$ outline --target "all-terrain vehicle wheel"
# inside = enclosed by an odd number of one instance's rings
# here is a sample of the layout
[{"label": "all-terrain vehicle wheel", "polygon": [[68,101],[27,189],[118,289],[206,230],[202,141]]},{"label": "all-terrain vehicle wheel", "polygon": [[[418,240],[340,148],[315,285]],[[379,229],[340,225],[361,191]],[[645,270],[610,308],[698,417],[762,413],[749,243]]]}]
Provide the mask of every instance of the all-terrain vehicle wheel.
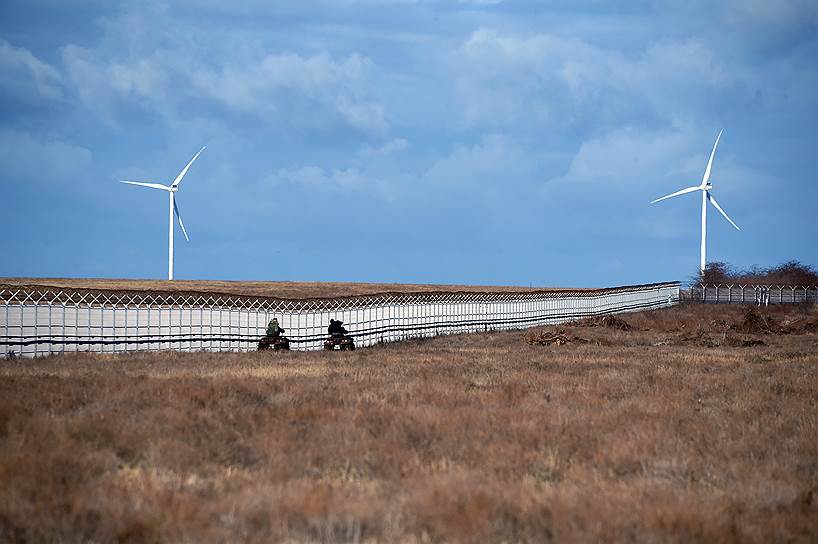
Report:
[{"label": "all-terrain vehicle wheel", "polygon": [[289,340],[285,337],[270,337],[264,336],[258,343],[257,351],[264,351],[272,349],[274,351],[289,350]]}]

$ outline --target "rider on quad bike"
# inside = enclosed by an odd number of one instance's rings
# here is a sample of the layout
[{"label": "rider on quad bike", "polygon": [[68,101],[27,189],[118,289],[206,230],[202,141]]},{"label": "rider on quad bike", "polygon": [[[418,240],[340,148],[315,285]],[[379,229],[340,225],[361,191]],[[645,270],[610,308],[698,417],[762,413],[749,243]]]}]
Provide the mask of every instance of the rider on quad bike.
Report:
[{"label": "rider on quad bike", "polygon": [[348,331],[343,326],[343,322],[339,320],[330,319],[330,324],[328,328],[329,337],[324,341],[324,350],[333,350],[337,346],[342,350],[354,350],[355,348],[353,338],[348,335]]},{"label": "rider on quad bike", "polygon": [[282,350],[289,350],[289,340],[281,334],[285,332],[285,329],[279,325],[277,318],[273,318],[269,323],[266,332],[266,336],[259,341],[258,348],[259,351],[266,350],[271,348],[275,351]]}]

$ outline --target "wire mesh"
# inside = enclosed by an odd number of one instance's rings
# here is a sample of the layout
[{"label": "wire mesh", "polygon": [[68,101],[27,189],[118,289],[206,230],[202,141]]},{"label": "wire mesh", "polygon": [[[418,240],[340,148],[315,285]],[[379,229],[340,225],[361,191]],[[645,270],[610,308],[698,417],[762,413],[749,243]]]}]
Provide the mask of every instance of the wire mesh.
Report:
[{"label": "wire mesh", "polygon": [[782,304],[795,304],[814,303],[818,302],[818,286],[771,285],[757,284],[697,284],[690,288],[688,296],[691,301],[712,304],[753,304],[757,305]]},{"label": "wire mesh", "polygon": [[680,295],[679,283],[661,283],[591,290],[538,290],[499,293],[479,292],[388,293],[327,299],[304,299],[300,300],[203,294],[137,293],[29,287],[0,287],[0,356],[36,356],[81,351],[109,352],[113,353],[172,349],[182,351],[254,351],[270,319],[277,318],[294,350],[313,350],[322,348],[330,318],[341,319],[358,346],[451,334],[519,329],[598,315],[665,307],[678,303]]}]

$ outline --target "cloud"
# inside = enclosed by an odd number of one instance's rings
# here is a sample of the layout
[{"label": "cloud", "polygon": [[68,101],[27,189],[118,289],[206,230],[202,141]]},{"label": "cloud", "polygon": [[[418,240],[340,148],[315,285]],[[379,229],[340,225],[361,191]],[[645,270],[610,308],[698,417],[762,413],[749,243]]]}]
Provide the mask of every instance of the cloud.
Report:
[{"label": "cloud", "polygon": [[[680,184],[688,177],[691,185],[701,181],[693,179],[697,168],[703,171],[704,165],[690,164],[687,156],[692,145],[693,135],[687,132],[673,129],[667,130],[641,130],[630,127],[612,130],[583,142],[571,162],[567,172],[553,181],[586,184],[602,184],[613,187],[631,187],[652,181],[658,185],[661,179],[668,177],[680,180]],[[707,140],[700,132],[698,142],[703,145]]]},{"label": "cloud", "polygon": [[502,3],[506,0],[323,0],[323,3],[329,5],[352,6],[397,6],[430,5],[437,5],[439,6],[454,5],[490,6]]},{"label": "cloud", "polygon": [[780,0],[773,2],[762,0],[730,0],[724,4],[725,17],[733,22],[757,25],[765,27],[791,28],[806,25],[814,26],[818,24],[818,4],[811,0]]},{"label": "cloud", "polygon": [[[504,198],[514,198],[511,191],[520,194],[542,182],[543,177],[536,153],[526,149],[513,139],[502,135],[485,135],[479,143],[471,145],[457,145],[447,154],[435,160],[427,167],[417,172],[404,171],[394,162],[365,161],[355,166],[299,166],[281,169],[266,178],[265,183],[272,185],[295,185],[307,191],[326,191],[339,190],[352,191],[387,200],[416,197],[426,200],[432,199],[483,200],[493,205],[499,194],[505,194]],[[369,151],[371,156],[405,148],[405,140],[396,139],[380,148]]]},{"label": "cloud", "polygon": [[4,74],[0,80],[0,90],[10,94],[20,101],[31,102],[41,98],[49,101],[61,99],[63,95],[61,77],[56,68],[38,59],[27,49],[14,46],[0,38],[0,73]]},{"label": "cloud", "polygon": [[[542,190],[549,191],[555,186],[562,186],[564,191],[586,193],[592,187],[597,198],[609,198],[614,195],[622,200],[623,206],[633,205],[631,198],[636,198],[638,206],[646,205],[651,200],[700,183],[716,136],[716,130],[690,126],[654,130],[629,127],[611,130],[582,143],[564,175],[553,178]],[[711,180],[714,187],[713,194],[728,198],[727,206],[744,212],[764,200],[763,195],[774,186],[772,176],[749,165],[733,152],[736,134],[724,132],[713,165]]]},{"label": "cloud", "polygon": [[42,139],[25,132],[0,129],[0,162],[3,166],[2,177],[4,181],[10,183],[40,184],[75,182],[85,182],[92,164],[92,155],[91,150],[56,139]]},{"label": "cloud", "polygon": [[[236,34],[227,34],[222,45],[213,45],[213,38],[201,36],[207,29],[200,27],[182,29],[191,35],[182,40],[168,40],[161,29],[153,30],[142,28],[148,15],[136,12],[105,21],[107,37],[97,48],[68,45],[62,48],[62,56],[68,78],[84,105],[113,125],[121,108],[132,106],[169,118],[182,117],[192,100],[220,107],[222,115],[237,115],[267,123],[274,122],[307,129],[328,130],[344,127],[370,134],[381,134],[389,129],[383,108],[371,93],[374,62],[355,52],[337,58],[324,51],[306,55],[290,51],[271,51],[272,46],[246,46]],[[155,48],[144,48],[135,43],[132,47],[115,48],[108,45],[111,35],[120,33],[159,41]]]},{"label": "cloud", "polygon": [[566,124],[576,114],[574,105],[592,98],[586,82],[609,80],[617,76],[617,67],[623,64],[621,56],[604,51],[578,40],[543,34],[522,37],[501,35],[497,30],[483,28],[473,32],[456,53],[454,61],[456,66],[456,89],[464,104],[465,115],[470,121],[506,124],[530,118],[542,123],[553,124]]},{"label": "cloud", "polygon": [[321,191],[336,189],[369,189],[374,180],[366,178],[357,168],[339,168],[326,170],[317,166],[307,166],[280,170],[267,178],[267,182],[273,184],[297,184],[309,189],[313,189]]},{"label": "cloud", "polygon": [[386,156],[401,152],[405,150],[409,147],[408,141],[402,138],[396,138],[376,148],[369,146],[364,147],[360,153],[364,157]]},{"label": "cloud", "polygon": [[166,89],[169,85],[170,79],[167,67],[155,58],[143,58],[119,61],[104,58],[98,51],[73,45],[67,45],[61,49],[63,63],[68,79],[83,105],[100,116],[108,124],[115,125],[117,120],[117,111],[122,105],[131,102],[161,112],[168,112],[170,106]]},{"label": "cloud", "polygon": [[673,122],[697,111],[712,100],[712,93],[728,90],[738,79],[704,43],[695,39],[654,43],[636,56],[628,56],[614,49],[600,47],[577,38],[548,34],[506,35],[492,29],[481,28],[473,32],[457,51],[452,60],[456,76],[456,90],[462,102],[465,118],[472,122],[499,125],[533,121],[549,127],[568,127],[584,123],[620,123],[637,116]]},{"label": "cloud", "polygon": [[481,192],[492,189],[511,189],[516,185],[535,181],[542,178],[537,171],[536,154],[524,148],[511,137],[495,134],[490,134],[483,137],[479,143],[470,146],[457,145],[449,155],[436,161],[421,177],[423,184],[432,188],[459,187],[475,188]]},{"label": "cloud", "polygon": [[323,115],[334,115],[349,126],[369,132],[384,132],[387,127],[382,108],[366,98],[367,75],[374,66],[371,61],[356,53],[336,61],[326,51],[307,57],[292,53],[269,54],[257,62],[248,61],[197,70],[191,79],[195,92],[236,111],[259,114],[269,118],[284,115],[295,109],[302,121],[310,125],[320,125]]}]

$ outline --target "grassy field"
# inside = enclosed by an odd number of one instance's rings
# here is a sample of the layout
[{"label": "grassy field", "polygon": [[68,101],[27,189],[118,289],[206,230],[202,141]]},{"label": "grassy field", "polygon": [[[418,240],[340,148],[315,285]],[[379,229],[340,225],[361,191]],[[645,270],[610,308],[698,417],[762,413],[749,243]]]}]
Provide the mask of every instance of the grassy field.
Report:
[{"label": "grassy field", "polygon": [[791,307],[750,314],[743,308],[686,305],[672,309],[521,332],[456,336],[381,346],[349,353],[139,354],[124,356],[81,355],[0,362],[0,541],[123,541],[514,542],[583,541],[728,542],[818,542],[818,310]]},{"label": "grassy field", "polygon": [[[401,293],[410,292],[454,292],[458,291],[481,292],[515,292],[531,290],[527,287],[519,286],[493,286],[373,283],[240,281],[196,280],[177,280],[171,281],[155,280],[105,279],[29,278],[0,278],[0,286],[11,287],[55,287],[71,289],[89,289],[119,292],[123,291],[156,292],[215,293],[222,294],[295,299],[308,298],[327,298],[393,292]],[[566,289],[547,288],[551,291],[562,291]]]}]

